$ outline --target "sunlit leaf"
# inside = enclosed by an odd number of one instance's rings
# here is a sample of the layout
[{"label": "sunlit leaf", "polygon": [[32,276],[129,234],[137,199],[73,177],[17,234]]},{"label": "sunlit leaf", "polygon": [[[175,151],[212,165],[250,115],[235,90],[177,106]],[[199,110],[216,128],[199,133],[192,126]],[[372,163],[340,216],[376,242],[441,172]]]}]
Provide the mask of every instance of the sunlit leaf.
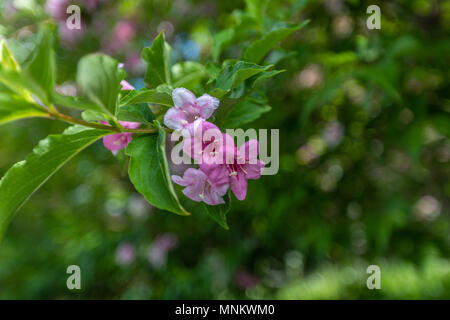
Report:
[{"label": "sunlit leaf", "polygon": [[12,121],[30,117],[48,117],[48,113],[41,108],[37,105],[29,102],[18,96],[13,95],[4,93],[0,93],[0,124]]}]

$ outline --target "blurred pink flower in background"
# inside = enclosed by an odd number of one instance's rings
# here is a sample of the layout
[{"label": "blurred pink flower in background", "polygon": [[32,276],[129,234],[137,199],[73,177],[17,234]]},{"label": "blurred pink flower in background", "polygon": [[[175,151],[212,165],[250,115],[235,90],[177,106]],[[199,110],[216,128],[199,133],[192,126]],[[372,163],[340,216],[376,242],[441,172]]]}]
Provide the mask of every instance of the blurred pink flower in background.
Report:
[{"label": "blurred pink flower in background", "polygon": [[173,249],[177,246],[178,240],[177,236],[172,234],[167,233],[157,236],[149,248],[148,256],[148,260],[153,267],[157,269],[161,269],[166,265],[167,255],[169,251]]},{"label": "blurred pink flower in background", "polygon": [[113,34],[108,37],[104,39],[102,46],[105,51],[109,53],[114,54],[124,50],[128,44],[132,41],[136,34],[136,30],[135,25],[132,21],[126,20],[122,20],[117,23],[113,31]]},{"label": "blurred pink flower in background", "polygon": [[46,3],[45,7],[45,11],[53,18],[57,20],[65,20],[68,16],[66,12],[67,7],[71,4],[71,0],[48,0]]},{"label": "blurred pink flower in background", "polygon": [[125,266],[130,264],[135,261],[136,255],[136,249],[134,245],[127,243],[123,243],[121,244],[120,244],[116,251],[116,262],[120,265],[121,265]]},{"label": "blurred pink flower in background", "polygon": [[132,40],[136,33],[134,24],[130,21],[124,20],[125,21],[120,21],[116,26],[114,30],[114,34],[117,41],[124,43]]},{"label": "blurred pink flower in background", "polygon": [[131,72],[137,74],[141,73],[145,71],[145,64],[142,59],[141,54],[139,51],[133,51],[128,54],[126,58],[125,65],[126,69]]},{"label": "blurred pink flower in background", "polygon": [[59,24],[58,32],[59,38],[63,46],[68,47],[72,47],[77,44],[78,41],[82,38],[86,31],[86,28],[82,20],[81,23],[81,28],[79,29],[68,29],[65,21],[60,21]]},{"label": "blurred pink flower in background", "polygon": [[236,285],[242,289],[244,289],[251,288],[259,284],[259,279],[248,272],[244,270],[239,270],[235,272],[234,280],[236,284]]},{"label": "blurred pink flower in background", "polygon": [[91,12],[95,10],[99,5],[99,4],[107,1],[109,0],[83,0],[84,4],[87,11]]},{"label": "blurred pink flower in background", "polygon": [[330,121],[332,122],[328,122],[322,132],[322,136],[326,143],[328,147],[335,147],[340,144],[344,136],[344,127],[340,122],[336,121]]}]

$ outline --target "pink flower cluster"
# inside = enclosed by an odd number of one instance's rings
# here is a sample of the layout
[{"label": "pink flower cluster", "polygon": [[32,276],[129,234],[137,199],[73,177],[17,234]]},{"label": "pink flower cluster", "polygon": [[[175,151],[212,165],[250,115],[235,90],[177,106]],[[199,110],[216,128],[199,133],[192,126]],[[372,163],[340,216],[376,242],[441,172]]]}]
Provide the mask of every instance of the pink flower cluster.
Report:
[{"label": "pink flower cluster", "polygon": [[218,107],[219,101],[215,98],[205,94],[198,98],[186,88],[176,88],[172,94],[174,106],[165,113],[164,122],[167,127],[181,131],[184,138],[183,145],[183,151],[200,164],[198,169],[190,168],[185,171],[182,177],[173,175],[172,179],[175,183],[185,187],[182,192],[191,199],[198,202],[202,201],[209,205],[219,205],[225,202],[223,198],[229,187],[239,201],[246,198],[248,179],[259,179],[265,164],[258,159],[259,147],[258,141],[251,140],[242,145],[239,149],[235,146],[233,137],[227,134],[223,134],[215,124],[206,121]]}]

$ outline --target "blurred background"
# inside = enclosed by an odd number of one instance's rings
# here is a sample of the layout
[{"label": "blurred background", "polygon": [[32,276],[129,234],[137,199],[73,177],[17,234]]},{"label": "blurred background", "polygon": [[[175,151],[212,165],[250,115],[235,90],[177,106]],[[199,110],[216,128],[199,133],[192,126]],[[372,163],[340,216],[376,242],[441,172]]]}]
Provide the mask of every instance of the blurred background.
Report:
[{"label": "blurred background", "polygon": [[[450,299],[450,221],[449,217],[450,169],[449,113],[450,109],[450,2],[437,0],[387,1],[334,0],[326,1],[286,0],[266,1],[265,18],[296,22],[311,20],[308,25],[283,42],[269,57],[270,62],[287,71],[267,82],[268,101],[273,110],[249,126],[256,128],[280,128],[280,169],[277,175],[250,182],[246,201],[234,201],[229,217],[230,231],[225,231],[206,215],[198,214],[186,218],[160,211],[150,206],[121,173],[121,165],[99,142],[72,160],[44,185],[18,212],[0,247],[0,299],[307,299]],[[129,81],[138,88],[142,88],[145,68],[139,54],[162,29],[173,49],[173,63],[188,60],[206,62],[211,60],[214,35],[226,28],[244,28],[247,14],[254,8],[254,1],[148,0],[0,0],[0,36],[17,39],[17,46],[26,46],[21,40],[34,32],[38,22],[51,18],[60,24],[57,48],[59,90],[68,95],[78,93],[73,79],[78,59],[87,53],[101,51],[124,62]],[[38,142],[49,134],[60,132],[66,125],[49,120],[38,119],[15,122],[0,127],[0,174],[25,157]],[[74,31],[65,28],[66,7],[75,3],[82,8],[82,30]],[[73,264],[81,266],[82,289],[70,291],[66,286],[66,267]],[[366,29],[367,7],[377,3],[381,9],[381,30]],[[371,263],[381,267],[381,290],[368,290],[366,269]],[[222,58],[238,57],[242,49],[241,43],[226,48]]]}]

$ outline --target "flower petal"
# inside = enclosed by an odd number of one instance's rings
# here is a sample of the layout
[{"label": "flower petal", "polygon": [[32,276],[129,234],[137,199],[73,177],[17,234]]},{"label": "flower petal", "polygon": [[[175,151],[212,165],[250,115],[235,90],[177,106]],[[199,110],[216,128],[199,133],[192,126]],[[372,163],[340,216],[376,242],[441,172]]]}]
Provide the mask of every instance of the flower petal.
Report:
[{"label": "flower petal", "polygon": [[109,135],[103,138],[103,143],[105,147],[111,151],[116,152],[121,149],[126,147],[129,143],[131,141],[132,135],[133,134],[127,133],[121,133],[119,134],[115,134]]},{"label": "flower petal", "polygon": [[184,172],[183,178],[184,182],[188,184],[186,188],[181,191],[189,198],[193,200],[198,202],[203,200],[203,194],[206,186],[206,182],[207,178],[206,174],[199,170],[193,168],[189,168]]},{"label": "flower petal", "polygon": [[189,182],[185,180],[183,179],[185,178],[176,175],[172,175],[171,178],[173,182],[179,185],[184,186],[188,186],[189,184]]},{"label": "flower petal", "polygon": [[257,163],[257,159],[259,152],[259,144],[257,140],[253,139],[248,141],[242,145],[240,147],[237,154],[237,164],[241,164],[249,162],[252,164],[256,164]]},{"label": "flower petal", "polygon": [[250,163],[240,165],[245,174],[245,177],[248,179],[259,179],[264,168],[265,164],[265,163],[259,160],[258,159],[256,164],[248,164]]},{"label": "flower petal", "polygon": [[121,90],[133,90],[135,89],[131,84],[124,80],[123,80],[120,82],[121,86]]},{"label": "flower petal", "polygon": [[220,102],[218,99],[207,94],[204,94],[196,100],[197,106],[199,111],[202,118],[207,119],[211,117],[211,116],[218,107]]},{"label": "flower petal", "polygon": [[246,198],[247,188],[248,183],[243,172],[239,171],[236,175],[231,177],[231,183],[230,185],[233,192],[238,200],[243,200]]},{"label": "flower petal", "polygon": [[225,202],[222,196],[217,193],[213,191],[210,192],[205,195],[204,194],[203,200],[206,204],[211,205],[215,205],[224,204]]},{"label": "flower petal", "polygon": [[124,128],[133,129],[137,129],[140,125],[140,123],[138,122],[119,121],[119,122]]},{"label": "flower petal", "polygon": [[187,107],[195,105],[196,101],[196,98],[194,94],[188,90],[184,88],[175,88],[172,93],[172,97],[174,104],[175,108],[187,108]]},{"label": "flower petal", "polygon": [[228,184],[230,182],[230,178],[228,169],[227,169],[226,165],[219,165],[202,163],[201,165],[200,163],[200,169],[207,175],[210,182],[213,186],[220,186],[224,184]]},{"label": "flower petal", "polygon": [[188,124],[184,114],[183,110],[173,107],[168,110],[164,116],[164,124],[168,127],[175,130],[182,129],[184,124]]}]

